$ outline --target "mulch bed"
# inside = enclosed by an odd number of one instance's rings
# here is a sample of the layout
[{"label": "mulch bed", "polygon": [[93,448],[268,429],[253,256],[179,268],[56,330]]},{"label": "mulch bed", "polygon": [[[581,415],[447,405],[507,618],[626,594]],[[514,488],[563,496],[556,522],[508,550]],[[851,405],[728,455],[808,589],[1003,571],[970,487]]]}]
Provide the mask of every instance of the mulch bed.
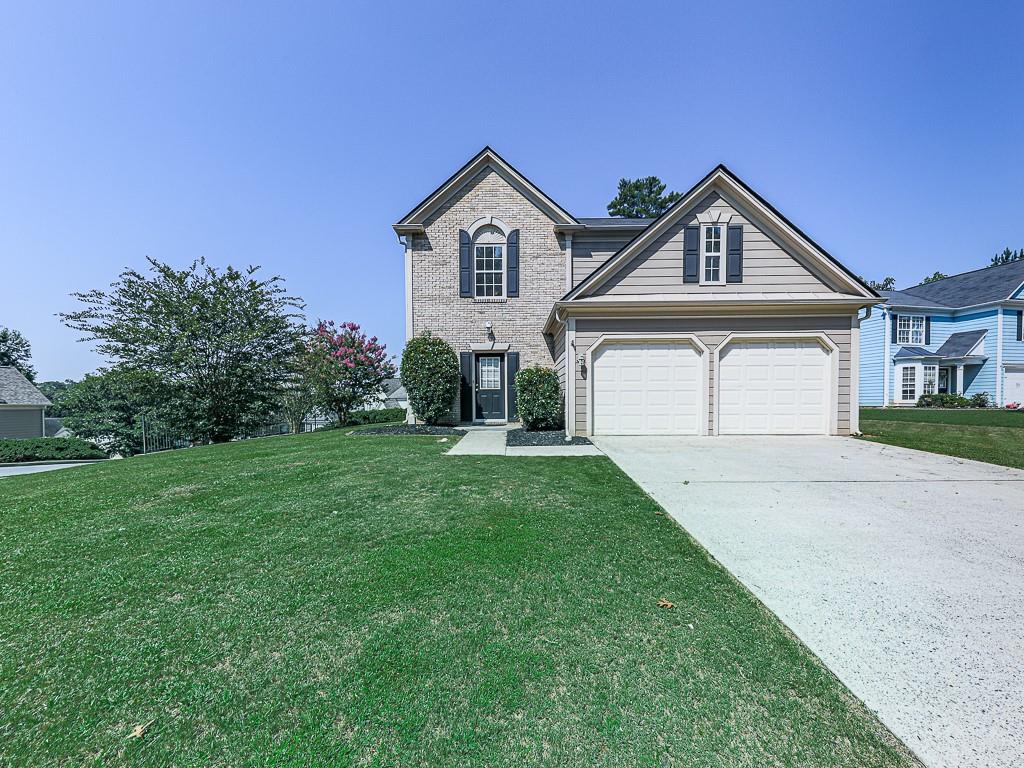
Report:
[{"label": "mulch bed", "polygon": [[391,425],[385,426],[369,427],[355,430],[354,433],[360,435],[425,435],[429,436],[450,435],[465,435],[465,430],[444,426],[414,425]]},{"label": "mulch bed", "polygon": [[591,445],[591,441],[584,437],[575,436],[567,442],[565,432],[560,430],[540,431],[530,431],[520,428],[507,431],[506,445],[514,447],[544,446]]}]

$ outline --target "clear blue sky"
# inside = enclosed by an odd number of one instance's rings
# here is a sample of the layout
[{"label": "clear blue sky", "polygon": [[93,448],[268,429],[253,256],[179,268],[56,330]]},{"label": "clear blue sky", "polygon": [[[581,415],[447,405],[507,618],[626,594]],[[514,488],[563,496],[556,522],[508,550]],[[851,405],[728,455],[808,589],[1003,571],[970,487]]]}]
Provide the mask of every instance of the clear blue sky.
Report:
[{"label": "clear blue sky", "polygon": [[69,292],[107,286],[125,266],[141,267],[146,254],[181,266],[202,255],[217,265],[254,263],[283,276],[315,317],[359,321],[398,354],[404,339],[402,253],[389,226],[484,145],[490,144],[573,214],[602,216],[621,176],[660,175],[673,189],[685,189],[723,161],[852,270],[876,278],[892,273],[903,287],[938,269],[950,273],[984,265],[1003,246],[1024,247],[1024,15],[1021,4],[901,3],[870,4],[677,3],[605,4],[284,3],[6,3],[0,13],[0,323],[27,334],[42,378],[78,377],[103,362],[53,315],[75,307]]}]

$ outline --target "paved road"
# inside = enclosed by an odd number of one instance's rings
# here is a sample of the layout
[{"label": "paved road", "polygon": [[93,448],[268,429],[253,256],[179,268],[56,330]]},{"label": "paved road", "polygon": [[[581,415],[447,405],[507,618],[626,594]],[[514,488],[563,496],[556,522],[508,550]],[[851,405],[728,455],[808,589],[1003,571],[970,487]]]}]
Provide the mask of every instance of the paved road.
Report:
[{"label": "paved road", "polygon": [[597,444],[794,631],[929,766],[1024,766],[1024,472],[845,438],[620,438],[595,438]]},{"label": "paved road", "polygon": [[38,465],[16,466],[6,466],[0,467],[0,478],[10,476],[38,473],[86,465],[81,463],[69,463],[67,464],[52,464]]}]

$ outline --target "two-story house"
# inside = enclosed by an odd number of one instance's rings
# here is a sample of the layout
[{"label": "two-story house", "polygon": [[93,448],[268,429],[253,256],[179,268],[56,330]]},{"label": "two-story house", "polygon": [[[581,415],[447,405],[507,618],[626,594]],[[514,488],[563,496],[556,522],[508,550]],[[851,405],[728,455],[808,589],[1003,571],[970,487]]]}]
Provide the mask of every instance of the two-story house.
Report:
[{"label": "two-story house", "polygon": [[987,392],[993,406],[1024,400],[1024,260],[964,273],[898,291],[881,291],[887,303],[873,308],[870,316],[862,322],[860,375],[861,403],[867,406],[914,405],[922,394],[957,393],[969,396]]},{"label": "two-story house", "polygon": [[460,353],[463,392],[453,406],[452,419],[462,423],[499,423],[516,418],[515,372],[522,366],[541,365],[556,368],[563,386],[568,434],[847,434],[857,430],[859,310],[880,301],[876,294],[724,166],[716,167],[658,219],[576,218],[489,148],[485,148],[393,226],[405,247],[406,332],[409,337],[427,331],[444,338]]}]

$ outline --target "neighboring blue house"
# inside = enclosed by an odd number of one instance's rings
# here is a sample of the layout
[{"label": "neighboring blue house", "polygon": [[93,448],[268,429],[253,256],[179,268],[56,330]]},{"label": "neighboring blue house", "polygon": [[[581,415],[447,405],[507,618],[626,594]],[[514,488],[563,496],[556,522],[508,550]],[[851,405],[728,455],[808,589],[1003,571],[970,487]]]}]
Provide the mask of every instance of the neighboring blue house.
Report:
[{"label": "neighboring blue house", "polygon": [[968,396],[986,391],[995,406],[1011,402],[1024,402],[1024,318],[1024,260],[986,268],[897,291],[880,292],[887,304],[874,306],[869,317],[861,320],[860,401],[862,405],[913,405],[922,394],[953,392]]}]

